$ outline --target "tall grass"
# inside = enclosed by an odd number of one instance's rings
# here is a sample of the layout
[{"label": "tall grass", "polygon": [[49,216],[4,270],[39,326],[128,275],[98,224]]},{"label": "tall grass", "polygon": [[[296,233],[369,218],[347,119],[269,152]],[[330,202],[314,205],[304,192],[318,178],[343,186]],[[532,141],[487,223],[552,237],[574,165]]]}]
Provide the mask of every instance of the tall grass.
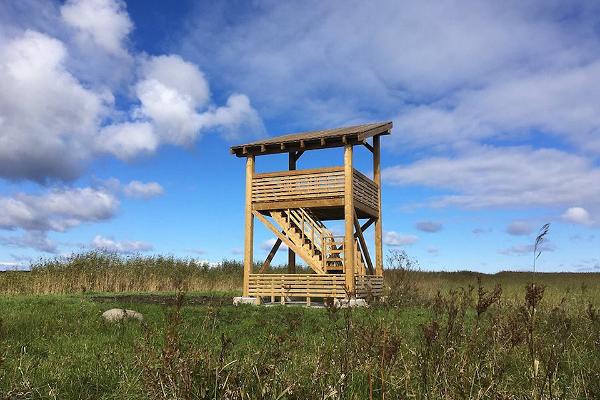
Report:
[{"label": "tall grass", "polygon": [[[91,292],[175,292],[181,290],[192,292],[241,292],[243,264],[235,260],[224,260],[216,265],[200,264],[195,260],[168,256],[126,256],[103,252],[88,252],[38,261],[32,265],[30,272],[10,271],[0,272],[0,294],[61,294]],[[438,290],[445,294],[460,288],[476,287],[479,279],[486,286],[502,285],[503,297],[515,301],[521,298],[524,283],[536,281],[546,287],[545,297],[558,304],[563,298],[582,307],[589,297],[595,306],[600,306],[600,273],[554,273],[504,272],[489,274],[465,271],[457,272],[427,272],[420,269],[417,261],[400,252],[391,252],[386,259],[385,282],[388,292],[405,305],[419,305],[436,297]],[[286,266],[274,266],[268,272],[286,273]],[[306,269],[298,271],[308,273]]]},{"label": "tall grass", "polygon": [[191,291],[235,291],[241,286],[242,272],[242,265],[237,261],[224,260],[216,266],[200,264],[195,260],[178,258],[171,256],[123,256],[113,253],[93,251],[69,256],[43,260],[32,265],[29,272],[6,271],[0,274],[0,293],[9,294],[59,294],[89,292],[157,292],[182,290]]}]

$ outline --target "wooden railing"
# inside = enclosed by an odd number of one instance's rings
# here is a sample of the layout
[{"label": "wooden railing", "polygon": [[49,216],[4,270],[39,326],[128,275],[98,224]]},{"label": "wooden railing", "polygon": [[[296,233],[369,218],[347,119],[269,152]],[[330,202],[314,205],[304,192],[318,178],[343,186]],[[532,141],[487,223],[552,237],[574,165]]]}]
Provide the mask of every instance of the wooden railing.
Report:
[{"label": "wooden railing", "polygon": [[[255,297],[265,297],[275,301],[275,298],[279,298],[281,302],[289,301],[293,298],[298,298],[305,299],[309,304],[311,298],[342,298],[346,297],[345,282],[344,274],[250,274],[249,285],[249,295]],[[371,275],[355,275],[355,291],[356,297],[362,298],[372,296],[381,296],[383,292],[383,277]]]},{"label": "wooden railing", "polygon": [[376,184],[370,179],[355,169],[354,168],[353,175],[353,184],[354,198],[359,201],[371,208],[378,211],[379,205],[378,198],[379,192]]},{"label": "wooden railing", "polygon": [[345,279],[343,274],[251,274],[249,281],[249,296],[269,297],[273,300],[278,296],[283,303],[289,298],[296,297],[307,298],[343,298],[346,296],[345,287]]},{"label": "wooden railing", "polygon": [[252,202],[258,202],[282,201],[316,199],[338,197],[344,196],[344,171],[343,167],[334,167],[332,168],[326,168],[256,174],[253,180],[253,185]]},{"label": "wooden railing", "polygon": [[[279,202],[303,200],[311,200],[344,197],[344,167],[338,167],[326,168],[312,169],[256,174],[253,180],[252,191],[252,201],[256,203],[269,202]],[[373,181],[355,169],[353,175],[354,199],[375,210],[378,210],[378,187]]]}]

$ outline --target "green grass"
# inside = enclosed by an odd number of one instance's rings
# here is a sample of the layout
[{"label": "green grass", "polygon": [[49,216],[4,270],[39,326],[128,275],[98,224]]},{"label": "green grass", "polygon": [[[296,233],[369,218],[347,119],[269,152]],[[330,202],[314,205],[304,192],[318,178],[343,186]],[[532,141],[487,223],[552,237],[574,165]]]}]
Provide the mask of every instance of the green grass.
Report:
[{"label": "green grass", "polygon": [[[215,398],[242,398],[244,389],[250,398],[301,398],[368,398],[372,387],[374,398],[381,398],[382,386],[389,397],[439,398],[445,385],[450,397],[486,398],[481,391],[489,386],[489,379],[480,375],[488,366],[491,348],[503,359],[494,366],[504,369],[491,393],[511,393],[521,398],[531,394],[526,343],[522,342],[513,347],[502,343],[524,332],[519,325],[496,328],[509,321],[511,305],[492,305],[477,322],[474,305],[466,306],[464,320],[457,331],[443,340],[448,323],[447,311],[439,310],[439,305],[401,306],[379,306],[351,311],[286,307],[182,306],[179,312],[180,323],[169,322],[174,307],[130,302],[94,302],[92,294],[80,295],[27,295],[5,296],[0,299],[0,353],[3,359],[0,369],[0,393],[7,398],[115,399],[180,398]],[[599,395],[600,341],[598,322],[592,322],[585,309],[570,308],[568,316],[569,333],[558,333],[558,327],[565,321],[552,316],[553,304],[541,302],[536,329],[542,372],[551,359],[549,349],[564,339],[569,347],[561,354],[553,391],[562,398],[595,398]],[[145,314],[144,324],[134,321],[110,324],[101,320],[100,313],[111,307],[132,308]],[[189,375],[193,385],[189,392],[183,389],[185,382],[176,380],[179,389],[156,391],[152,383]],[[470,381],[477,376],[473,392],[465,394],[457,385],[464,379]],[[438,336],[429,344],[426,332],[434,323],[438,324]],[[489,342],[489,329],[505,338],[495,343]],[[461,362],[465,362],[465,378],[456,372]],[[448,348],[453,348],[455,359],[446,360]],[[467,355],[474,351],[483,353],[478,357]],[[382,359],[386,363],[381,380],[381,364]]]},{"label": "green grass", "polygon": [[[385,275],[387,302],[366,309],[338,310],[327,308],[231,306],[231,298],[241,292],[241,267],[237,262],[226,262],[216,269],[197,265],[191,261],[165,257],[119,257],[96,252],[38,263],[31,273],[0,273],[0,392],[0,399],[326,399],[402,398],[429,399],[600,398],[600,274],[537,274],[510,272],[489,275],[467,272],[450,273],[389,270]],[[105,323],[100,316],[104,310],[114,307],[130,308],[144,313],[144,322]],[[187,302],[173,302],[178,289],[187,290]]]}]

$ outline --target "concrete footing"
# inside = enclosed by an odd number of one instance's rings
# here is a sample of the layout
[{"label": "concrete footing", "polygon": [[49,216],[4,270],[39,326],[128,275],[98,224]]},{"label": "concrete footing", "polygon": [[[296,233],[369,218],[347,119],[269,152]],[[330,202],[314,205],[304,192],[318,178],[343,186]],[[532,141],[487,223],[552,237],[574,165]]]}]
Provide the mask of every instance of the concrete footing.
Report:
[{"label": "concrete footing", "polygon": [[234,297],[233,300],[233,305],[237,306],[240,305],[246,304],[253,305],[260,305],[260,301],[259,298],[253,297]]}]

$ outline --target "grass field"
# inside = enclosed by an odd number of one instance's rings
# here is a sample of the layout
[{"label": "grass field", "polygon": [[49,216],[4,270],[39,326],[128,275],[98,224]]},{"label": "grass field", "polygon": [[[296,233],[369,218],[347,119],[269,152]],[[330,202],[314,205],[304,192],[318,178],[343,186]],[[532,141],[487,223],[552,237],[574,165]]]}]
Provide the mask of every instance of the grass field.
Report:
[{"label": "grass field", "polygon": [[[65,262],[38,266],[32,273],[0,273],[0,370],[0,398],[113,399],[326,399],[412,398],[421,399],[600,398],[600,276],[596,274],[548,274],[504,273],[489,275],[470,273],[428,273],[398,269],[386,273],[387,302],[364,309],[309,309],[301,307],[232,307],[230,298],[240,291],[240,267],[232,262],[216,269],[202,268],[180,260],[126,260],[87,255]],[[145,314],[144,322],[105,323],[100,317],[103,310],[114,307],[132,308]],[[183,297],[174,295],[176,288],[188,291]],[[91,262],[98,262],[101,267],[92,268]]]}]

